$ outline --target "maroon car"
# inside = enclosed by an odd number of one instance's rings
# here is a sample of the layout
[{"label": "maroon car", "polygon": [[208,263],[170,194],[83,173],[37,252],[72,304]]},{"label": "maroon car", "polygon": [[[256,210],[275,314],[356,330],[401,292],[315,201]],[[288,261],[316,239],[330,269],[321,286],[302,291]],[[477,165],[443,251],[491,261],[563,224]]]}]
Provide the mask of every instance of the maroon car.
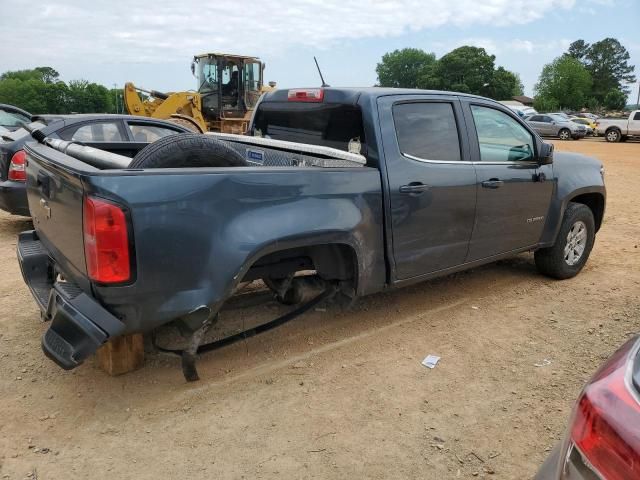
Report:
[{"label": "maroon car", "polygon": [[640,355],[640,336],[635,336],[622,346],[596,373],[584,388],[576,403],[565,437],[553,450],[535,477],[535,480],[625,480],[640,479]]}]

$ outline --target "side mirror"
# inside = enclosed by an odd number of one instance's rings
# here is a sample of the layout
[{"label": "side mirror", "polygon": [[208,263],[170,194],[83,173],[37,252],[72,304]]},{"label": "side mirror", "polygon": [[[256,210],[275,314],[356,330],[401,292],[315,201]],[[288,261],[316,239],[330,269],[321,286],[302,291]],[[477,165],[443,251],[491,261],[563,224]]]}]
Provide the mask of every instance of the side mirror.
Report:
[{"label": "side mirror", "polygon": [[192,75],[196,76],[195,75],[195,62],[191,62],[191,71]]},{"label": "side mirror", "polygon": [[538,157],[538,163],[541,165],[547,165],[553,163],[554,144],[544,143],[544,141],[541,145]]}]

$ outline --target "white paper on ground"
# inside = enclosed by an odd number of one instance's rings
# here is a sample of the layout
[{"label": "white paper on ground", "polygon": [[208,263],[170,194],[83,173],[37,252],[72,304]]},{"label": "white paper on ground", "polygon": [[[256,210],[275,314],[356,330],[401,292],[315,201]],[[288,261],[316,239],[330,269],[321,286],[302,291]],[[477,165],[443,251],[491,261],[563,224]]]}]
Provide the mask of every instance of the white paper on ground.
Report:
[{"label": "white paper on ground", "polygon": [[422,361],[422,365],[429,368],[433,369],[436,365],[440,359],[440,357],[435,355],[429,355]]}]

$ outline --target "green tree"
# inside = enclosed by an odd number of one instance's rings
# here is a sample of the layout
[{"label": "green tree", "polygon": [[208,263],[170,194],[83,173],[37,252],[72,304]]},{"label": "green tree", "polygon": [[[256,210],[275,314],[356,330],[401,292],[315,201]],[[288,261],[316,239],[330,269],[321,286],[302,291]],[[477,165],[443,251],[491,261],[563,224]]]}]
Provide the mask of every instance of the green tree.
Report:
[{"label": "green tree", "polygon": [[435,54],[424,52],[423,50],[412,48],[406,48],[401,50],[397,50],[384,54],[381,62],[377,64],[376,71],[378,78],[378,85],[384,87],[409,88],[417,88],[418,84],[419,78],[427,74],[427,72],[436,61]]},{"label": "green tree", "polygon": [[59,78],[59,73],[51,67],[35,67],[37,68],[14,71],[8,71],[0,75],[0,81],[12,79],[23,81],[36,80],[46,83],[56,83]]},{"label": "green tree", "polygon": [[51,67],[37,67],[29,70],[9,71],[0,75],[0,103],[7,103],[15,105],[35,114],[43,113],[60,114],[75,112],[80,113],[108,113],[115,112],[115,95],[104,86],[84,80],[71,80],[68,85],[59,79],[59,73]]},{"label": "green tree", "polygon": [[618,40],[613,38],[606,38],[603,40],[595,43],[590,46],[585,58],[587,68],[592,75],[593,83],[593,94],[598,98],[603,98],[613,89],[621,90],[627,95],[630,91],[626,84],[635,82],[637,78],[633,74],[635,67],[629,64],[630,55],[624,46],[622,46]]},{"label": "green tree", "polygon": [[604,105],[607,109],[612,110],[623,110],[626,104],[627,96],[623,91],[616,89],[611,89],[604,98]]},{"label": "green tree", "polygon": [[16,78],[10,78],[0,81],[0,103],[6,103],[14,105],[33,113],[45,113],[47,107],[43,95],[45,84],[39,80],[35,79],[20,80]]},{"label": "green tree", "polygon": [[590,45],[581,39],[575,41],[570,44],[567,54],[572,57],[582,62],[583,62],[586,56],[589,51]]},{"label": "green tree", "polygon": [[492,79],[490,83],[490,92],[489,96],[497,100],[510,100],[514,96],[519,95],[523,95],[524,88],[518,75],[505,69],[500,66],[494,71]]},{"label": "green tree", "polygon": [[604,103],[605,96],[612,90],[620,90],[628,95],[630,91],[627,85],[636,81],[634,73],[635,66],[629,64],[630,56],[626,48],[616,38],[606,38],[590,45],[583,40],[577,40],[570,45],[567,55],[581,61],[591,75],[593,84],[592,89],[592,94],[600,103]]},{"label": "green tree", "polygon": [[533,106],[537,111],[542,112],[551,112],[556,111],[560,109],[560,105],[555,98],[544,97],[540,95],[536,95],[534,101]]},{"label": "green tree", "polygon": [[424,88],[432,88],[458,91],[482,95],[490,95],[494,69],[495,56],[487,54],[484,48],[468,46],[462,46],[451,51],[439,59],[432,71],[425,76],[420,86]]},{"label": "green tree", "polygon": [[[567,55],[564,55],[557,58],[551,63],[544,66],[538,81],[535,87],[536,97],[539,107],[541,103],[548,104],[554,103],[561,108],[578,109],[583,107],[591,91],[591,87],[592,81],[589,73],[579,60]],[[547,110],[545,107],[540,110]]]}]

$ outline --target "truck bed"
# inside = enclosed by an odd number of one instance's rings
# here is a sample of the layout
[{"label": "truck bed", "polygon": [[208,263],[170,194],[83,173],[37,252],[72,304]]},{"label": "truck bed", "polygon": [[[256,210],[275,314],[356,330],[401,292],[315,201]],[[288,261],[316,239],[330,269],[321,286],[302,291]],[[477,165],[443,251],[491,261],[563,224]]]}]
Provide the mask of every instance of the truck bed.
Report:
[{"label": "truck bed", "polygon": [[[61,277],[95,301],[123,324],[122,332],[147,331],[187,314],[202,305],[214,306],[222,303],[251,268],[255,261],[276,250],[301,248],[309,244],[342,244],[366,253],[360,256],[359,272],[367,272],[366,280],[357,287],[362,292],[378,290],[385,283],[380,172],[374,168],[265,167],[125,170],[100,170],[40,144],[28,144],[27,193],[35,230],[28,238],[36,251],[41,243],[48,255],[48,283],[52,286]],[[132,273],[130,281],[116,285],[104,285],[88,280],[83,244],[83,200],[89,196],[104,199],[121,207],[127,218],[131,245]],[[40,278],[40,291],[47,289]]]}]

